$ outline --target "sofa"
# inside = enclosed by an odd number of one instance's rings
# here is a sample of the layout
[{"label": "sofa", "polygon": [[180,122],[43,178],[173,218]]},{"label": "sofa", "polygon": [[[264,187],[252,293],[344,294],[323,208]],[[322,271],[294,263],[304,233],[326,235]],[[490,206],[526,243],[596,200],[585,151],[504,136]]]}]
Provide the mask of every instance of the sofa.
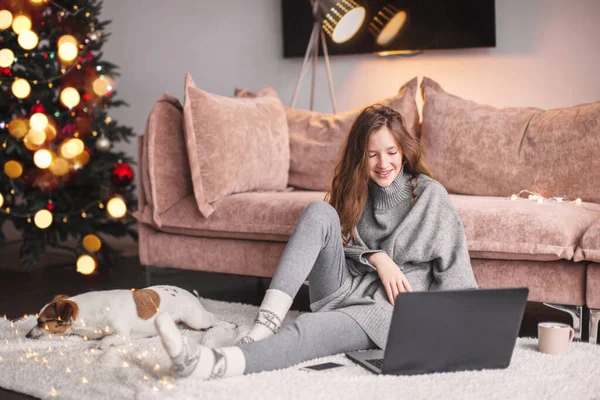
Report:
[{"label": "sofa", "polygon": [[[474,273],[480,288],[529,287],[529,301],[541,302],[571,314],[577,340],[581,340],[584,308],[589,312],[590,342],[596,343],[600,303],[600,103],[583,104],[560,109],[546,110],[535,108],[496,108],[466,100],[447,92],[434,80],[423,77],[420,88],[415,77],[392,96],[379,102],[400,111],[410,133],[419,138],[436,179],[446,187],[464,225]],[[188,73],[183,104],[166,92],[155,104],[149,115],[145,134],[139,137],[139,204],[135,215],[139,222],[139,255],[142,265],[266,277],[272,277],[280,257],[300,215],[311,201],[324,199],[342,143],[359,109],[332,115],[284,107],[272,88],[256,93],[241,88],[231,97],[213,95],[197,88]],[[414,98],[423,95],[422,121]]]}]

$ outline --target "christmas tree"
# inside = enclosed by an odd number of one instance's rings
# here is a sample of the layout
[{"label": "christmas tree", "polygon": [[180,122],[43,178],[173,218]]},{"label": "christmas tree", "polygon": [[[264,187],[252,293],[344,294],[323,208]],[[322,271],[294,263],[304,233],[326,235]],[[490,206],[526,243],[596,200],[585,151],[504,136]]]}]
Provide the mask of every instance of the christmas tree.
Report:
[{"label": "christmas tree", "polygon": [[[48,247],[66,248],[73,252],[73,265],[83,274],[94,272],[99,261],[109,264],[116,252],[104,242],[103,233],[119,237],[127,235],[137,238],[131,211],[135,205],[132,165],[134,161],[124,153],[113,150],[113,145],[122,140],[127,142],[135,135],[129,127],[120,126],[107,114],[110,108],[127,104],[117,99],[113,85],[117,66],[102,60],[101,47],[110,35],[104,31],[110,21],[99,21],[102,0],[0,0],[0,164],[3,168],[0,172],[0,247],[8,244],[1,228],[10,220],[22,236],[20,259],[22,268],[31,267]],[[74,238],[76,245],[64,246]]]}]

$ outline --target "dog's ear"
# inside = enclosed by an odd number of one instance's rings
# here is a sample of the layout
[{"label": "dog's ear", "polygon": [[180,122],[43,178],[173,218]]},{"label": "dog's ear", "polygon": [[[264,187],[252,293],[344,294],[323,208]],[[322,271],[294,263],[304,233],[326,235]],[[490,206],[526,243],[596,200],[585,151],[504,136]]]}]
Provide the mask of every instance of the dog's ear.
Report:
[{"label": "dog's ear", "polygon": [[57,295],[52,299],[51,303],[60,300],[69,298],[69,296],[68,295],[60,294],[58,295]]},{"label": "dog's ear", "polygon": [[60,321],[68,322],[68,321],[76,319],[78,314],[78,307],[76,303],[72,301],[68,300],[60,300],[55,302],[56,310],[56,318]]}]

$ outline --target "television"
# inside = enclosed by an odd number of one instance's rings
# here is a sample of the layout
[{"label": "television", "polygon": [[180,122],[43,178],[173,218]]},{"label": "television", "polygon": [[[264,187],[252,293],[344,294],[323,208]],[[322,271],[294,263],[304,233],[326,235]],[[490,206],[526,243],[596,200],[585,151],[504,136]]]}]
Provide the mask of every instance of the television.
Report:
[{"label": "television", "polygon": [[[326,35],[329,55],[372,53],[387,54],[406,51],[419,52],[431,50],[496,47],[495,14],[495,0],[352,0],[365,9],[365,18],[358,32],[349,40],[343,43],[335,43]],[[283,34],[284,58],[304,57],[312,29],[312,6],[310,0],[282,0]],[[383,15],[388,17],[397,14],[401,27],[394,35],[388,35],[383,41],[378,35],[374,19]]]}]

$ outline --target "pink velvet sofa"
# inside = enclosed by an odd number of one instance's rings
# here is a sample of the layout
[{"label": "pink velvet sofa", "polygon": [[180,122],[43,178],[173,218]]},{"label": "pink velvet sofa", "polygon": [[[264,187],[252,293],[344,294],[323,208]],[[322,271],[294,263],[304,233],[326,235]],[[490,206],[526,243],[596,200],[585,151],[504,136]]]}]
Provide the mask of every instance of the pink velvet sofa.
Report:
[{"label": "pink velvet sofa", "polygon": [[[583,311],[589,309],[590,341],[596,343],[600,306],[600,113],[600,102],[548,111],[532,108],[495,108],[477,104],[447,93],[434,81],[424,77],[421,87],[424,103],[422,123],[419,124],[414,98],[418,93],[417,78],[401,88],[396,97],[382,101],[401,110],[412,133],[420,137],[435,176],[447,189],[465,227],[474,272],[480,288],[529,287],[529,301],[542,302],[571,314],[577,338],[581,340]],[[189,126],[194,110],[166,93],[156,103],[149,117],[146,133],[139,137],[139,208],[135,215],[139,221],[139,256],[143,265],[267,277],[272,276],[288,239],[305,207],[312,201],[323,199],[337,152],[357,110],[331,116],[308,111],[285,109],[289,130],[290,155],[287,187],[279,190],[248,190],[225,195],[210,203],[210,215],[199,208],[197,162],[190,146],[190,131],[199,127]],[[238,98],[218,98],[216,104],[225,108],[261,96],[238,90]],[[511,196],[523,189],[542,194],[542,203],[520,196]],[[196,135],[195,144],[201,152],[203,142],[209,148],[212,144]]]}]

